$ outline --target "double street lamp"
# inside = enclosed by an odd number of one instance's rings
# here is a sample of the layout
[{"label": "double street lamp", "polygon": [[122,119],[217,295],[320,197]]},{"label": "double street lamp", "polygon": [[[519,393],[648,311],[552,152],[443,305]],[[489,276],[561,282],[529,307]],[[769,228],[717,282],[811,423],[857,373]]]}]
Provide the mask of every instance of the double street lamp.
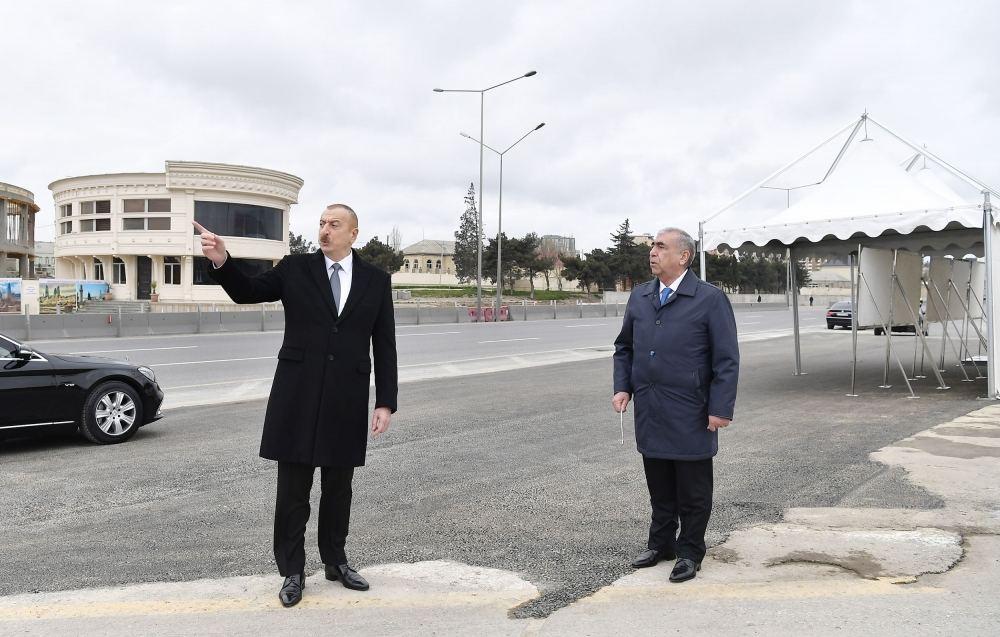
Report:
[{"label": "double street lamp", "polygon": [[503,159],[504,155],[522,141],[533,132],[545,126],[544,121],[527,132],[520,138],[503,151],[499,151],[482,142],[482,140],[477,139],[463,132],[460,135],[480,144],[481,148],[485,148],[490,150],[499,156],[500,166],[498,192],[498,219],[497,242],[497,269],[496,306],[494,316],[494,321],[498,321],[502,299],[502,270],[501,263],[502,241],[502,209]]},{"label": "double street lamp", "polygon": [[[477,214],[477,316],[482,317],[482,240],[484,236],[483,230],[482,213],[483,179],[483,158],[485,145],[480,141],[479,199]],[[480,140],[484,138],[484,97],[486,92],[521,79],[536,75],[536,71],[530,71],[520,76],[483,89],[448,89],[434,88],[433,91],[439,93],[453,92],[458,93],[479,93],[481,98],[480,121]]]}]

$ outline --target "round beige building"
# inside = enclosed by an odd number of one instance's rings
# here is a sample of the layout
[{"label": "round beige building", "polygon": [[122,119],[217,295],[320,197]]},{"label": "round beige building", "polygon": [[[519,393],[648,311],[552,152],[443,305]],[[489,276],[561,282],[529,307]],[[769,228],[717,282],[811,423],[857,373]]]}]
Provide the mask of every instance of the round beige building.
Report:
[{"label": "round beige building", "polygon": [[300,177],[268,169],[215,163],[167,161],[165,173],[126,173],[62,178],[49,184],[55,204],[56,228],[54,251],[57,279],[107,280],[115,300],[147,300],[155,292],[163,302],[181,303],[226,302],[229,296],[207,276],[209,261],[203,257],[191,221],[195,220],[224,237],[240,268],[251,274],[265,271],[289,252],[288,235],[290,208],[297,200],[303,181]]}]

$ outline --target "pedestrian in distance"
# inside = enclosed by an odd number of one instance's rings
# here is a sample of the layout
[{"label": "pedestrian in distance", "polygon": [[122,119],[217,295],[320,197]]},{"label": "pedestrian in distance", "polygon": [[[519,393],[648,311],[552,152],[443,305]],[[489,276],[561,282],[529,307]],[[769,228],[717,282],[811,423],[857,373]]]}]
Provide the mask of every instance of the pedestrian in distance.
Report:
[{"label": "pedestrian in distance", "polygon": [[739,369],[739,355],[735,317],[727,295],[689,271],[696,247],[691,235],[675,227],[660,230],[649,252],[650,269],[655,278],[632,289],[620,333],[615,341],[612,407],[620,414],[634,398],[636,443],[642,459],[652,510],[647,547],[631,564],[637,568],[653,566],[662,560],[676,560],[669,578],[672,583],[694,579],[706,552],[705,534],[712,507],[713,479],[712,458],[718,453],[718,431],[728,426],[733,418]]},{"label": "pedestrian in distance", "polygon": [[809,298],[809,303],[810,307],[812,307],[814,302],[814,298],[811,294]]},{"label": "pedestrian in distance", "polygon": [[320,468],[321,488],[318,522],[318,543],[326,577],[354,590],[368,590],[370,584],[348,564],[345,548],[349,527],[354,469],[365,464],[370,377],[374,358],[375,406],[369,423],[373,437],[386,431],[397,406],[398,374],[390,275],[362,260],[352,247],[358,235],[358,216],[347,204],[330,204],[319,218],[318,252],[287,255],[271,269],[255,276],[247,276],[227,251],[223,238],[195,222],[204,255],[212,262],[208,273],[236,303],[283,302],[286,324],[263,426],[260,456],[277,462],[277,490],[274,524],[273,549],[279,573],[285,578],[278,597],[286,608],[300,602],[305,584],[305,527],[310,514],[310,495],[316,468]]}]

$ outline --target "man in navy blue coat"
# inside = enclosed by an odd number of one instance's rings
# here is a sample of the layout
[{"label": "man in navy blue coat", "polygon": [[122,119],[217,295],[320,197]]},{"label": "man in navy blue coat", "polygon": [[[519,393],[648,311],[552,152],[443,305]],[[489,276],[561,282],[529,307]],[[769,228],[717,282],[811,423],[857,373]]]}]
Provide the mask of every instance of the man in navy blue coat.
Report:
[{"label": "man in navy blue coat", "polygon": [[652,516],[647,547],[632,563],[637,568],[652,566],[664,559],[678,558],[669,578],[673,583],[693,579],[706,553],[705,533],[711,512],[713,484],[712,461],[718,450],[718,430],[729,425],[733,417],[738,382],[739,356],[735,318],[729,300],[721,290],[699,279],[689,268],[695,255],[695,243],[689,234],[673,227],[660,230],[648,254],[654,280],[635,287],[631,293],[620,333],[615,342],[613,408],[622,413],[634,397],[636,446],[641,454],[652,507]]}]

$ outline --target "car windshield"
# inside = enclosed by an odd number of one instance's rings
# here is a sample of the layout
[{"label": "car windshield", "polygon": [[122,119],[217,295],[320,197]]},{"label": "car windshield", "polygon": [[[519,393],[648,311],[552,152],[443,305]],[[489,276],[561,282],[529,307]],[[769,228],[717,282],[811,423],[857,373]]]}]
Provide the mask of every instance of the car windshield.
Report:
[{"label": "car windshield", "polygon": [[7,358],[12,357],[13,353],[19,349],[18,344],[0,335],[0,358]]},{"label": "car windshield", "polygon": [[851,310],[851,302],[837,302],[832,305],[831,309],[838,310]]}]

